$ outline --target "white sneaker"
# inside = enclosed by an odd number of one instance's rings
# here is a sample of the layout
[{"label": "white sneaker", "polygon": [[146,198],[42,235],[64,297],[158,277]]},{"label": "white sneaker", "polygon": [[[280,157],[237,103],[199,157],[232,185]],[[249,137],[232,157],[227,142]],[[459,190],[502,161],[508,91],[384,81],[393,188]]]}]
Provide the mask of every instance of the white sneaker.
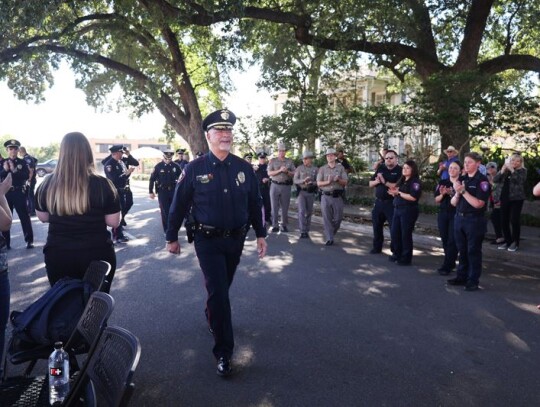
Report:
[{"label": "white sneaker", "polygon": [[514,252],[518,250],[518,246],[514,241],[508,248],[507,250],[511,252]]},{"label": "white sneaker", "polygon": [[499,246],[498,247],[499,250],[506,250],[510,247],[505,243]]}]

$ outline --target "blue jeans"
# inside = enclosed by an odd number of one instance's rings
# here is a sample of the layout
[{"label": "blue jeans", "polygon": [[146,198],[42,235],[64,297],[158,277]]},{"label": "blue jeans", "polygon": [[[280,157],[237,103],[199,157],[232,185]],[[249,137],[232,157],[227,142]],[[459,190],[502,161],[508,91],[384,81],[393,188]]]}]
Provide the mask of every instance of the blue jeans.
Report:
[{"label": "blue jeans", "polygon": [[0,372],[2,369],[2,365],[4,352],[5,338],[5,333],[9,314],[10,302],[10,286],[8,276],[8,272],[9,271],[5,270],[0,272]]}]

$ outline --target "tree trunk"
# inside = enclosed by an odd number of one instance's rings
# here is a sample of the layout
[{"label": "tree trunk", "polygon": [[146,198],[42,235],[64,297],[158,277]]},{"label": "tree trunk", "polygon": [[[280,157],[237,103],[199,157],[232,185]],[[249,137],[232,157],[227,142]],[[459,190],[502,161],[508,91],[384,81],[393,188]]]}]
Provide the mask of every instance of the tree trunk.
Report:
[{"label": "tree trunk", "polygon": [[444,149],[451,145],[455,147],[459,152],[461,159],[465,153],[469,152],[470,147],[469,130],[469,113],[473,93],[474,83],[461,80],[456,80],[450,75],[439,75],[437,78],[428,80],[423,84],[428,101],[433,114],[433,121],[438,126],[441,138],[441,154]]}]

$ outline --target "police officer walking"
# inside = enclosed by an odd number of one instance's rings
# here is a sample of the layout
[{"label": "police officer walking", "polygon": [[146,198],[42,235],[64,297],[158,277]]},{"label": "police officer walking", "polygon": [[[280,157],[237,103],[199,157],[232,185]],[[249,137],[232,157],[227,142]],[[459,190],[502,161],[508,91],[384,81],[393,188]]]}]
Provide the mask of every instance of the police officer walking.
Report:
[{"label": "police officer walking", "polygon": [[281,232],[288,232],[288,213],[291,195],[291,187],[293,184],[293,179],[295,168],[293,161],[285,157],[286,147],[284,143],[278,143],[278,156],[270,160],[267,170],[271,178],[270,195],[272,211],[272,232],[279,232],[279,212],[281,208]]},{"label": "police officer walking", "polygon": [[174,150],[165,150],[163,153],[163,161],[156,165],[150,177],[149,184],[149,194],[151,199],[155,199],[154,186],[157,193],[164,233],[167,231],[168,217],[172,200],[173,200],[176,183],[182,171],[177,163],[172,161]]},{"label": "police officer walking", "polygon": [[[128,168],[122,160],[123,152],[123,145],[114,145],[109,148],[111,155],[111,159],[108,160],[105,165],[105,173],[107,178],[111,180],[118,192],[122,215],[124,216],[126,201],[126,194],[129,188],[128,185],[129,175],[133,172],[133,168]],[[123,226],[122,222],[118,227],[113,229],[113,240],[117,243],[125,243],[130,240],[123,234]]]},{"label": "police officer walking", "polygon": [[35,211],[34,198],[36,183],[36,175],[37,177],[36,168],[38,160],[34,157],[27,153],[25,147],[19,147],[19,155],[26,163],[29,169],[30,176],[28,184],[27,193],[27,203],[28,213],[32,216],[36,215]]},{"label": "police officer walking", "polygon": [[322,190],[321,203],[321,210],[323,219],[324,233],[326,241],[325,245],[329,246],[334,244],[334,236],[339,229],[343,217],[344,205],[343,197],[344,189],[348,182],[348,176],[344,167],[336,161],[336,150],[329,147],[326,151],[327,164],[320,168],[317,175],[317,186]]},{"label": "police officer walking", "polygon": [[[133,197],[133,193],[130,186],[130,177],[135,167],[139,166],[139,161],[131,155],[129,150],[126,146],[122,146],[122,154],[121,161],[117,162],[121,165],[124,172],[127,178],[126,185],[124,189],[124,197],[123,195],[124,202],[122,206],[122,215],[121,226],[127,226],[125,219],[125,217],[132,207],[134,203]],[[102,163],[105,167],[108,161],[113,157],[110,155],[103,160],[102,159]]]},{"label": "police officer walking", "polygon": [[267,171],[267,154],[264,152],[259,152],[258,155],[259,163],[255,167],[255,173],[257,177],[259,183],[259,187],[263,202],[264,218],[264,225],[271,224],[271,212],[270,189],[270,183],[271,181]]},{"label": "police officer walking", "polygon": [[[8,157],[2,161],[2,166],[0,170],[0,180],[3,181],[10,172],[12,176],[12,185],[9,192],[5,195],[11,212],[16,209],[22,227],[25,241],[27,244],[27,249],[33,248],[33,231],[31,222],[27,207],[27,196],[26,189],[30,174],[28,166],[25,161],[17,156],[18,151],[21,144],[18,140],[7,140],[4,144],[8,151]],[[5,239],[7,248],[10,249],[10,230],[1,233]]]},{"label": "police officer walking", "polygon": [[174,162],[179,166],[182,171],[184,168],[188,163],[188,162],[185,158],[186,149],[178,149],[176,150],[177,158]]},{"label": "police officer walking", "polygon": [[299,188],[297,199],[298,217],[299,228],[301,233],[299,238],[308,238],[309,234],[315,196],[318,189],[317,184],[317,178],[318,168],[313,165],[314,154],[310,151],[304,151],[303,156],[303,164],[296,168],[293,180],[294,184]]},{"label": "police officer walking", "polygon": [[480,173],[479,169],[482,158],[478,153],[470,152],[465,155],[464,162],[465,175],[461,176],[458,181],[454,181],[453,188],[456,193],[451,200],[451,204],[457,207],[454,222],[455,241],[459,252],[459,263],[456,277],[447,281],[449,285],[458,286],[465,286],[465,291],[475,291],[479,289],[479,280],[482,268],[482,242],[486,231],[487,223],[484,216],[491,191],[491,186],[486,176]]},{"label": "police officer walking", "polygon": [[373,245],[370,254],[376,254],[381,253],[384,240],[384,223],[387,221],[391,230],[394,211],[393,200],[393,196],[388,193],[389,188],[394,187],[396,183],[400,178],[402,174],[402,169],[398,164],[398,160],[397,153],[393,150],[385,150],[384,159],[385,163],[378,166],[369,183],[369,187],[375,188],[375,203],[372,212],[373,240]]},{"label": "police officer walking", "polygon": [[250,225],[254,228],[257,239],[257,250],[260,258],[265,256],[267,245],[265,240],[266,232],[262,218],[262,202],[253,168],[245,160],[230,153],[233,138],[232,129],[237,119],[232,112],[224,109],[212,113],[204,119],[203,125],[210,152],[195,160],[186,167],[179,180],[169,215],[166,237],[167,242],[166,250],[172,253],[179,254],[178,232],[186,215],[191,214],[192,222],[190,228],[194,236],[195,251],[204,276],[207,293],[206,312],[210,330],[214,337],[215,343],[213,351],[217,361],[217,375],[228,376],[232,371],[231,359],[234,347],[234,340],[229,292],[243,250],[245,238]]}]

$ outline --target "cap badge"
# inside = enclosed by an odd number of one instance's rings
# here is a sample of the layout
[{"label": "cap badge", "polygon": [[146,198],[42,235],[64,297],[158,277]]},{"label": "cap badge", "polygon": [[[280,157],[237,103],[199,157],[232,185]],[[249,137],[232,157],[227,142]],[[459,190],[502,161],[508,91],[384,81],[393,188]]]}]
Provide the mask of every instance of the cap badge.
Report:
[{"label": "cap badge", "polygon": [[226,111],[222,111],[220,115],[223,120],[228,120],[230,116],[228,112]]}]

